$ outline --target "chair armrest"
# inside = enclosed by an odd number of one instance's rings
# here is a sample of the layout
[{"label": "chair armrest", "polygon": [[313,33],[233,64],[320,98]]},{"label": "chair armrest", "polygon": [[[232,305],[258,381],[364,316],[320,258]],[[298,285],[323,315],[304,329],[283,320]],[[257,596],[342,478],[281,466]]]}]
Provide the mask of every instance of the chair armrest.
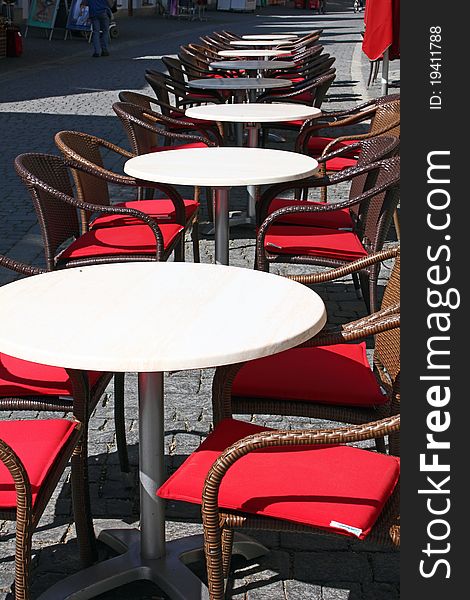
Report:
[{"label": "chair armrest", "polygon": [[[164,242],[162,233],[157,222],[146,214],[138,210],[130,208],[105,206],[92,204],[79,200],[59,191],[36,178],[30,179],[29,185],[36,187],[42,190],[58,200],[74,206],[76,208],[94,213],[115,214],[121,214],[131,216],[141,221],[149,227],[152,231],[156,241],[156,260],[160,260],[163,253]],[[17,163],[17,159],[15,159],[15,166],[20,176],[23,170],[21,164]],[[146,182],[142,182],[139,184],[142,188],[146,186]]]},{"label": "chair armrest", "polygon": [[400,425],[400,415],[395,415],[381,420],[359,425],[354,425],[329,429],[305,430],[294,430],[290,431],[280,430],[263,431],[246,437],[234,443],[222,453],[212,466],[205,480],[202,496],[202,514],[205,528],[219,529],[218,491],[223,477],[235,462],[249,453],[260,449],[287,446],[302,446],[309,445],[320,446],[334,444],[344,444],[380,438],[399,431]]},{"label": "chair armrest", "polygon": [[29,265],[8,257],[4,255],[0,254],[0,266],[14,271],[23,275],[29,276],[43,273],[47,272],[46,269]]},{"label": "chair armrest", "polygon": [[286,278],[293,280],[306,285],[325,283],[360,271],[380,262],[394,258],[398,255],[400,250],[399,246],[395,246],[370,254],[370,255],[351,262],[346,265],[318,273],[299,275],[286,275]]}]

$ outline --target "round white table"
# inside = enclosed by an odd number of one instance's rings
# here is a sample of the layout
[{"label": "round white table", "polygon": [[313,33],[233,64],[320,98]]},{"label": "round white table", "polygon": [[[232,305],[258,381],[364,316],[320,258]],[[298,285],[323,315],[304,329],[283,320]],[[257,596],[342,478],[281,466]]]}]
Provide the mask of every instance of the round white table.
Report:
[{"label": "round white table", "polygon": [[286,88],[292,86],[292,81],[286,79],[247,77],[240,77],[236,78],[218,78],[196,79],[188,81],[188,86],[195,89],[204,89],[230,91],[236,96],[239,101],[243,101],[243,95],[246,91],[250,92],[249,98],[253,102],[256,98],[256,90],[269,89]]},{"label": "round white table", "polygon": [[[201,535],[165,543],[165,503],[155,495],[164,480],[164,371],[210,367],[271,355],[299,344],[317,333],[326,322],[325,308],[319,296],[307,287],[278,276],[248,269],[189,263],[140,263],[136,262],[82,267],[52,272],[19,280],[0,288],[0,313],[3,317],[0,329],[0,346],[3,352],[22,359],[73,369],[119,372],[137,371],[139,380],[139,423],[140,529],[125,529],[102,532],[99,538],[120,554],[62,580],[41,595],[40,600],[85,600],[137,580],[153,581],[173,600],[200,600],[207,597],[207,589],[182,561],[181,557],[200,556]],[[252,559],[261,549],[243,535],[237,551]],[[85,298],[88,310],[82,312]]]},{"label": "round white table", "polygon": [[188,117],[197,119],[224,122],[245,123],[249,125],[248,147],[254,148],[258,147],[258,129],[260,123],[285,122],[297,120],[304,120],[321,117],[321,110],[311,106],[299,104],[287,103],[261,103],[235,104],[213,104],[194,107],[186,109],[185,113]]},{"label": "round white table", "polygon": [[259,71],[276,70],[282,70],[295,67],[295,62],[291,61],[275,60],[233,60],[231,61],[217,61],[210,63],[210,67],[214,69],[235,70]]},{"label": "round white table", "polygon": [[290,54],[288,51],[284,50],[254,49],[244,49],[240,48],[240,49],[218,51],[218,55],[224,57],[263,57],[267,58],[271,57],[282,56],[282,55],[289,56]]},{"label": "round white table", "polygon": [[241,39],[252,40],[293,40],[298,38],[298,36],[294,34],[252,34],[248,35],[243,35]]},{"label": "round white table", "polygon": [[[208,105],[193,107],[185,110],[187,117],[213,121],[239,123],[245,123],[248,133],[248,147],[257,148],[259,144],[259,129],[261,123],[271,123],[318,118],[321,114],[321,110],[307,105],[287,103],[258,104],[254,103],[240,104],[230,104]],[[249,185],[248,190],[248,213],[242,224],[255,224],[255,210],[257,194],[257,186]],[[239,139],[243,141],[243,135],[238,135]]]},{"label": "round white table", "polygon": [[183,149],[178,152],[166,151],[136,156],[125,163],[124,170],[127,174],[144,181],[151,181],[178,185],[205,186],[212,187],[215,192],[214,220],[215,224],[215,263],[227,265],[229,261],[229,191],[232,186],[252,186],[299,180],[313,175],[318,167],[317,161],[309,156],[292,152],[260,148],[213,147],[209,148]]},{"label": "round white table", "polygon": [[282,41],[283,40],[253,39],[250,40],[244,39],[240,40],[234,40],[230,41],[230,45],[236,46],[247,47],[266,47],[264,48],[276,47],[284,43],[290,43],[286,40]]}]

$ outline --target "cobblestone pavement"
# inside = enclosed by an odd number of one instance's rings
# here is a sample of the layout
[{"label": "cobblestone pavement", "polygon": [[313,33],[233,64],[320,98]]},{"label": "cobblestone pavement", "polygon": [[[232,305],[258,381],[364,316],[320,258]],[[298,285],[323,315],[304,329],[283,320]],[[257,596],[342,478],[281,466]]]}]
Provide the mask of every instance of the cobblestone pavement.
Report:
[{"label": "cobblestone pavement", "polygon": [[[327,16],[287,7],[267,7],[252,14],[208,12],[206,22],[165,19],[148,10],[131,18],[119,17],[120,38],[112,42],[110,58],[90,61],[91,49],[82,38],[61,40],[58,32],[49,43],[41,31],[29,31],[23,58],[0,61],[0,127],[2,143],[0,209],[0,252],[32,264],[42,264],[42,244],[31,200],[13,170],[12,161],[21,152],[36,151],[56,153],[52,137],[57,130],[70,129],[92,133],[127,147],[127,141],[111,106],[122,88],[149,92],[143,77],[145,68],[161,68],[160,56],[177,52],[179,46],[213,30],[225,28],[242,33],[284,31],[301,32],[323,27],[322,43],[336,59],[337,78],[325,105],[329,109],[349,107],[364,99],[380,95],[380,81],[366,89],[369,64],[360,47],[363,14],[354,15],[351,2],[329,0]],[[395,600],[399,595],[399,555],[345,539],[330,539],[306,535],[258,533],[254,535],[273,551],[258,564],[240,564],[230,585],[231,597],[241,600],[256,600],[264,598],[296,600]],[[126,417],[132,473],[127,479],[120,473],[115,443],[112,384],[90,420],[90,475],[92,503],[96,530],[124,523],[134,527],[138,522],[137,465],[138,422],[135,374],[126,375]],[[170,473],[196,448],[211,428],[210,394],[213,370],[172,373],[166,376],[166,410],[165,419],[167,468]],[[57,580],[80,569],[71,512],[69,470],[64,475],[42,519],[33,540],[34,549],[33,598]],[[346,322],[364,314],[363,302],[357,299],[348,279],[317,288],[327,305],[330,323]],[[167,512],[167,532],[168,540],[201,531],[199,509],[180,503],[170,503]],[[0,522],[0,598],[11,598],[14,549],[14,523]],[[250,229],[238,228],[231,231],[230,260],[233,265],[253,268],[254,236]],[[159,599],[163,597],[155,587],[143,583],[100,596],[101,600]],[[305,426],[304,419],[247,415],[253,421],[276,427]],[[213,262],[213,237],[201,241],[202,262]],[[245,190],[239,189],[233,193],[233,208],[246,206]],[[395,87],[399,86],[399,63],[393,61],[390,74]],[[10,413],[3,418],[28,418],[35,414]],[[9,282],[13,276],[2,270],[0,283]],[[291,139],[273,147],[291,149]],[[192,250],[187,243],[188,261]]]}]

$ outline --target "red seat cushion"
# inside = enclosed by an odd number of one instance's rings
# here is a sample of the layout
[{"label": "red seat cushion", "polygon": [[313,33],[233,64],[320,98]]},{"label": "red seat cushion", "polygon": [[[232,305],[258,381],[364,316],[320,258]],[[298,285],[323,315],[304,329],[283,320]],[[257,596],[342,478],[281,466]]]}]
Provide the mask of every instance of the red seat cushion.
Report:
[{"label": "red seat cushion", "polygon": [[[30,479],[33,505],[36,500],[39,490],[44,483],[59,454],[76,427],[76,423],[63,419],[49,419],[45,420],[0,421],[0,438],[11,446],[22,462]],[[16,493],[12,477],[5,465],[0,460],[0,509],[10,509],[16,507]]]},{"label": "red seat cushion", "polygon": [[[362,539],[367,536],[394,488],[399,476],[399,460],[395,457],[352,447],[336,445],[324,447],[303,446],[273,448],[252,452],[240,459],[229,469],[222,482],[219,493],[219,505],[224,508],[307,524],[345,535],[352,535],[347,531],[330,523],[335,522],[356,528],[357,537]],[[204,480],[211,466],[223,450],[241,438],[267,429],[252,424],[225,418],[203,443],[160,488],[156,493],[163,498],[187,501],[200,504]]]},{"label": "red seat cushion", "polygon": [[[22,397],[34,395],[51,395],[70,396],[72,392],[70,380],[65,369],[57,367],[53,367],[27,361],[12,357],[0,352],[0,397]],[[102,373],[94,372],[89,372],[89,381],[91,389],[96,384]]]},{"label": "red seat cushion", "polygon": [[195,148],[202,148],[207,147],[207,144],[200,142],[196,142],[192,143],[166,146],[152,146],[150,149],[151,152],[157,152],[171,150],[175,150]]},{"label": "red seat cushion", "polygon": [[[279,222],[292,224],[339,229],[352,229],[354,225],[350,213],[348,209],[335,210],[335,211],[319,213],[302,213],[283,216]],[[289,199],[276,198],[271,203],[269,207],[269,214],[279,209],[291,206],[325,206],[325,203],[302,201],[296,201]]]},{"label": "red seat cushion", "polygon": [[275,225],[270,227],[265,238],[265,247],[268,252],[276,254],[302,255],[324,257],[348,261],[352,261],[368,255],[355,233],[320,227],[281,225]]},{"label": "red seat cushion", "polygon": [[238,373],[233,383],[232,392],[234,396],[257,398],[273,398],[308,401],[335,405],[372,406],[383,405],[389,398],[382,391],[369,365],[366,353],[366,344],[362,342],[357,344],[340,344],[322,347],[296,348],[267,357],[247,362]]},{"label": "red seat cushion", "polygon": [[[159,222],[170,222],[175,220],[175,210],[173,202],[168,199],[158,199],[154,200],[130,201],[115,204],[112,206],[136,209],[154,218]],[[142,222],[131,216],[115,214],[117,215],[104,215],[95,219],[92,224],[92,228],[122,225],[138,225]],[[199,205],[198,201],[192,200],[184,200],[186,220],[190,219],[196,211]]]},{"label": "red seat cushion", "polygon": [[[334,138],[327,137],[317,136],[312,135],[308,140],[307,145],[308,152],[311,156],[318,157],[320,156],[325,148]],[[356,143],[358,140],[347,140],[336,143],[330,150],[333,151],[341,149]],[[350,158],[355,158],[358,153],[359,153],[360,149],[352,149],[351,152],[344,154],[343,157]]]},{"label": "red seat cushion", "polygon": [[326,162],[326,171],[340,171],[346,168],[356,166],[358,160],[354,159],[341,157],[337,157],[331,159]]},{"label": "red seat cushion", "polygon": [[[104,227],[93,229],[81,236],[60,254],[60,259],[73,259],[96,256],[111,256],[125,254],[139,254],[150,255],[155,253],[157,244],[152,230],[147,225],[128,225],[113,227]],[[161,223],[159,226],[163,236],[165,250],[169,246],[183,229],[181,225]]]}]

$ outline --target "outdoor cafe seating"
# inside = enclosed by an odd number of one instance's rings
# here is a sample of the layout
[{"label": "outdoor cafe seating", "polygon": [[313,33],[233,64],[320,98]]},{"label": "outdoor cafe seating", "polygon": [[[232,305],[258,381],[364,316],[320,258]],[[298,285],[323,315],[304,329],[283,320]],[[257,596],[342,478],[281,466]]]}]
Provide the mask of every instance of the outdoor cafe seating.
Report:
[{"label": "outdoor cafe seating", "polygon": [[[211,600],[225,599],[232,554],[240,549],[238,530],[292,531],[344,537],[390,548],[399,548],[400,410],[400,250],[391,230],[400,197],[400,98],[389,94],[344,110],[328,111],[323,108],[336,80],[335,57],[323,51],[322,30],[265,43],[267,50],[256,50],[263,61],[291,61],[291,66],[258,68],[259,88],[244,87],[251,71],[235,67],[245,52],[227,57],[219,54],[250,46],[250,38],[223,30],[183,44],[177,57],[164,57],[165,72],[151,68],[142,73],[142,90],[120,90],[112,108],[126,135],[128,149],[95,134],[69,130],[57,131],[53,139],[61,156],[31,151],[17,156],[14,166],[33,202],[44,248],[45,268],[30,266],[0,254],[0,265],[30,282],[44,282],[44,276],[84,277],[98,267],[106,280],[113,283],[118,264],[137,271],[146,263],[178,290],[184,289],[183,267],[194,282],[207,282],[208,294],[195,283],[184,299],[186,315],[178,314],[178,345],[171,336],[174,297],[162,307],[156,294],[152,312],[170,315],[158,330],[140,331],[159,356],[139,358],[102,371],[64,364],[46,364],[0,352],[0,412],[35,410],[46,418],[0,421],[0,519],[16,519],[15,600],[29,600],[32,535],[70,460],[74,519],[83,568],[85,588],[101,593],[122,583],[121,575],[112,573],[114,559],[98,561],[88,481],[88,439],[92,414],[114,379],[114,418],[120,470],[130,472],[126,430],[125,373],[131,363],[139,378],[140,454],[141,534],[137,546],[126,531],[113,548],[131,554],[139,566],[128,582],[157,575],[164,529],[164,500],[201,505],[205,575],[200,582],[173,553],[173,541],[166,546],[174,568],[158,574],[169,597],[182,598],[178,585],[206,593]],[[163,372],[215,367],[212,385],[212,432],[163,480],[163,457],[150,454],[164,448]],[[262,145],[269,146],[269,129],[284,128],[290,135],[284,162],[309,160],[310,170],[290,176],[272,172],[272,178],[256,181],[256,160],[248,177],[232,164],[232,184],[183,183],[196,189],[189,199],[178,187],[184,179],[184,161],[177,163],[189,150],[207,151],[206,169],[218,171],[209,151],[226,152],[235,142],[246,155],[245,144],[242,125],[263,130]],[[231,104],[241,100],[261,106],[286,102],[309,106],[309,117],[295,122],[231,123],[185,115],[190,106]],[[244,219],[254,250],[253,270],[225,266],[216,249],[223,242],[228,257],[230,220],[228,188],[246,186],[255,205],[254,220]],[[329,321],[322,297],[326,284],[350,277],[363,303],[360,316],[335,325]],[[236,326],[231,339],[212,331],[218,350],[208,349],[201,323],[193,328],[192,311],[205,316],[207,332],[215,315],[232,318],[222,310],[248,300],[252,295],[250,327]],[[105,314],[107,302],[116,310],[127,301],[119,297],[103,298],[81,298],[93,326],[77,328],[70,313],[70,328],[79,343],[89,344],[91,361],[99,331],[95,302]],[[171,156],[179,179],[174,185],[149,175],[130,176],[130,164],[145,156]],[[208,218],[215,220],[215,265],[203,265],[200,251],[200,186],[206,186]],[[303,430],[294,419],[290,428],[274,429],[241,418],[260,414],[309,419]],[[45,592],[45,598],[74,597],[66,579]],[[255,283],[228,300],[233,278],[250,276]],[[153,295],[158,284],[145,275],[134,283]],[[166,364],[165,343],[178,349]],[[186,244],[192,238],[192,262],[186,262]],[[147,423],[145,414],[159,415],[161,423]],[[229,68],[210,66],[229,57]],[[71,589],[80,582],[80,572],[70,578]],[[263,86],[263,77],[284,85]],[[257,135],[249,151],[260,152]],[[160,402],[147,413],[150,397]],[[282,310],[270,289],[282,297]],[[262,322],[266,302],[269,323]],[[301,310],[307,297],[310,311]],[[196,346],[208,356],[197,357]],[[154,424],[161,434],[150,435]],[[125,315],[140,308],[130,305]],[[257,341],[258,326],[264,337]],[[149,475],[149,464],[158,475]]]}]

